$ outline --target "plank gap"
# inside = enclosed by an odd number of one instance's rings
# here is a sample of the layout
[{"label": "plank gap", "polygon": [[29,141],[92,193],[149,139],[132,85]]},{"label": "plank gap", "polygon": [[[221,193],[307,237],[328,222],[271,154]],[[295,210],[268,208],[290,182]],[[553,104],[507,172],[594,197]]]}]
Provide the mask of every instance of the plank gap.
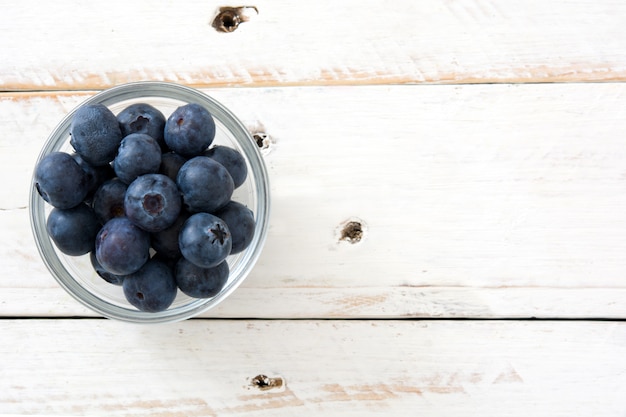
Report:
[{"label": "plank gap", "polygon": [[[626,322],[626,319],[603,317],[590,317],[580,318],[572,317],[552,318],[530,317],[523,318],[509,317],[499,317],[495,318],[479,317],[427,317],[423,318],[409,317],[404,318],[400,317],[364,318],[317,318],[313,317],[309,318],[269,318],[247,317],[194,317],[183,321],[208,321],[219,322],[228,321],[289,322],[309,321],[330,322],[391,322],[395,321],[400,322],[439,322],[443,321],[458,322],[476,322],[480,321],[507,322],[614,322],[618,323],[622,322]],[[60,321],[83,320],[111,320],[104,317],[92,316],[75,316],[71,317],[65,316],[1,316],[0,321]]]}]

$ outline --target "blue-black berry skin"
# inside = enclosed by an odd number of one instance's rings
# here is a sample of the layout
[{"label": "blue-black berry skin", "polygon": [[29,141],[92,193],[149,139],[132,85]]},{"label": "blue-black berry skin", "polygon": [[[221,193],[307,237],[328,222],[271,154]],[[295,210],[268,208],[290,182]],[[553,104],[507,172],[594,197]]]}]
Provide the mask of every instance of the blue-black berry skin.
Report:
[{"label": "blue-black berry skin", "polygon": [[175,272],[176,283],[179,289],[185,294],[191,297],[198,298],[209,298],[218,294],[224,287],[228,281],[229,273],[228,263],[224,261],[213,267],[209,268],[202,268],[190,262],[184,258],[181,258],[176,265]]},{"label": "blue-black berry skin", "polygon": [[66,209],[53,208],[49,215],[46,224],[47,231],[50,237],[60,251],[65,254],[72,256],[79,256],[88,253],[94,249],[96,235],[99,231],[101,227],[92,209],[84,203],[82,203],[72,208]]},{"label": "blue-black berry skin", "polygon": [[192,215],[187,219],[182,228],[179,235],[179,246],[183,257],[200,267],[207,268],[215,266],[224,261],[231,251],[232,244],[232,240],[230,232],[225,222],[216,216],[206,213],[197,213]]},{"label": "blue-black berry skin", "polygon": [[210,146],[214,139],[216,130],[214,120],[212,116],[205,108],[198,104],[191,103],[177,108],[167,119],[164,131],[164,138],[168,148],[179,154],[188,158],[199,155]]},{"label": "blue-black berry skin", "polygon": [[156,252],[152,257],[151,259],[157,260],[164,263],[167,266],[171,269],[172,273],[174,273],[176,265],[181,256],[175,257],[174,258],[168,257],[158,252]]},{"label": "blue-black berry skin", "polygon": [[128,186],[118,178],[113,178],[104,182],[96,191],[92,200],[92,206],[96,215],[101,223],[103,225],[112,218],[124,216],[124,200]]},{"label": "blue-black berry skin", "polygon": [[129,184],[141,175],[158,172],[161,164],[161,149],[155,139],[148,135],[140,133],[132,133],[124,138],[121,143],[117,154],[113,162],[113,167],[118,178],[127,184]]},{"label": "blue-black berry skin", "polygon": [[176,153],[172,152],[162,153],[161,164],[159,169],[159,173],[167,176],[175,182],[180,169],[188,159]]},{"label": "blue-black berry skin", "polygon": [[162,112],[150,104],[144,103],[136,103],[127,107],[118,114],[117,117],[122,133],[124,137],[132,133],[144,133],[154,138],[164,152],[168,149],[164,141],[164,130],[166,119]]},{"label": "blue-black berry skin", "polygon": [[129,303],[141,311],[154,313],[163,311],[170,307],[176,297],[177,289],[175,278],[171,268],[164,263],[153,258],[145,263],[139,270],[124,277],[124,280],[122,285],[124,294]]},{"label": "blue-black berry skin", "polygon": [[176,183],[166,176],[161,174],[147,174],[138,177],[129,185],[125,195],[124,204],[125,215],[135,224],[144,230],[151,232],[157,232],[166,229],[174,223],[180,214],[182,204],[181,200],[181,196]]},{"label": "blue-black berry skin", "polygon": [[84,201],[91,201],[96,190],[107,180],[112,179],[115,175],[112,167],[108,164],[101,166],[94,166],[88,163],[77,153],[72,153],[71,156],[83,170],[86,176],[87,185],[88,191]]},{"label": "blue-black berry skin", "polygon": [[234,187],[236,188],[242,185],[245,181],[247,177],[247,167],[246,162],[241,153],[234,149],[229,147],[216,145],[202,154],[218,162],[224,166],[232,177],[234,183]]},{"label": "blue-black berry skin", "polygon": [[89,255],[91,263],[97,275],[107,282],[116,285],[121,286],[124,280],[124,276],[118,275],[113,274],[104,269],[97,260],[95,253],[95,251],[91,251]]},{"label": "blue-black berry skin", "polygon": [[149,233],[134,225],[130,220],[125,217],[115,217],[107,222],[96,236],[95,246],[96,256],[97,260],[104,269],[115,275],[126,275],[134,272],[143,266],[149,258],[150,252],[150,238]]},{"label": "blue-black berry skin", "polygon": [[165,229],[151,234],[151,244],[153,249],[162,257],[169,259],[173,259],[180,258],[182,255],[179,245],[179,234],[185,222],[190,216],[186,211],[182,211],[172,225]]},{"label": "blue-black berry skin", "polygon": [[232,178],[224,166],[212,159],[204,156],[198,156],[187,161],[180,169],[176,182],[182,194],[185,208],[192,213],[203,212],[210,213],[214,212],[227,204],[231,199],[234,189],[234,184]]},{"label": "blue-black berry skin", "polygon": [[36,189],[42,198],[47,202],[56,208],[65,209],[74,207],[83,202],[86,197],[89,190],[89,182],[87,176],[84,171],[70,154],[62,152],[52,152],[41,159],[36,167],[34,180]]},{"label": "blue-black berry skin", "polygon": [[116,116],[105,106],[101,104],[92,104],[79,107],[72,118],[70,126],[70,143],[76,152],[87,162],[95,166],[100,166],[105,165],[112,161],[114,158],[123,136]]},{"label": "blue-black berry skin", "polygon": [[243,204],[235,201],[231,201],[225,206],[214,214],[223,220],[227,225],[232,236],[232,245],[231,254],[235,254],[241,252],[249,246],[253,238],[255,229],[255,221],[253,212]]}]

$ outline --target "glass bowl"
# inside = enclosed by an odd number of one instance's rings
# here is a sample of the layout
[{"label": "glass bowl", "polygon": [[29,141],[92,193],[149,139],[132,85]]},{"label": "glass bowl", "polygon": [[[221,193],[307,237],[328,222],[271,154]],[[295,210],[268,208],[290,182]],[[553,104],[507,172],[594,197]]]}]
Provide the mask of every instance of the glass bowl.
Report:
[{"label": "glass bowl", "polygon": [[[52,207],[41,198],[34,187],[34,174],[30,192],[30,218],[33,235],[42,259],[53,276],[68,293],[85,306],[105,317],[129,322],[148,323],[173,322],[193,317],[214,307],[234,291],[243,281],[250,272],[257,260],[264,244],[268,227],[270,202],[268,177],[265,165],[257,145],[246,128],[228,109],[212,98],[197,90],[176,84],[160,82],[137,82],[117,86],[101,92],[84,101],[81,105],[100,103],[111,109],[116,115],[129,105],[140,102],[150,104],[160,110],[167,117],[179,106],[193,102],[204,106],[212,115],[216,124],[216,133],[213,144],[229,146],[239,151],[245,157],[248,167],[248,175],[246,181],[234,191],[232,199],[245,205],[254,212],[256,227],[252,241],[245,251],[227,257],[230,270],[230,276],[224,288],[212,298],[202,299],[191,298],[179,291],[175,300],[167,310],[156,313],[143,312],[136,309],[126,301],[121,287],[107,282],[96,274],[91,264],[88,254],[76,257],[65,255],[57,249],[46,231],[46,219]],[[55,151],[73,152],[69,139],[70,122],[78,106],[64,118],[52,132],[41,150],[37,163],[46,155]]]}]

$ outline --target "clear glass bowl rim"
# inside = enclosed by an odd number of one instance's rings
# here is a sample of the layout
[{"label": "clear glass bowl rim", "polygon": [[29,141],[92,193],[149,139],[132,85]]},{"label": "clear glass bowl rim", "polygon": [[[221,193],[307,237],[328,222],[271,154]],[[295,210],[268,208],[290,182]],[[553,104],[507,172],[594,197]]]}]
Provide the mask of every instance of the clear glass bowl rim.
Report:
[{"label": "clear glass bowl rim", "polygon": [[34,166],[48,153],[59,150],[67,139],[73,113],[82,105],[99,103],[109,106],[125,100],[133,100],[143,98],[165,98],[189,103],[194,102],[204,105],[231,133],[237,141],[254,174],[252,187],[256,190],[256,205],[253,209],[257,225],[253,239],[240,261],[244,266],[240,272],[219,294],[212,298],[195,300],[183,306],[156,313],[150,313],[120,308],[101,299],[80,285],[65,268],[56,254],[52,243],[46,232],[45,202],[36,191],[34,185],[34,169],[31,181],[29,200],[29,212],[32,231],[37,248],[45,265],[59,284],[63,288],[74,298],[88,308],[107,318],[136,323],[157,323],[181,321],[198,315],[214,307],[226,298],[240,285],[250,272],[259,257],[265,242],[269,221],[270,205],[268,173],[262,156],[256,143],[242,122],[223,105],[208,95],[196,89],[178,84],[154,81],[142,81],[118,85],[102,91],[83,101],[65,116],[50,134],[40,152]]}]

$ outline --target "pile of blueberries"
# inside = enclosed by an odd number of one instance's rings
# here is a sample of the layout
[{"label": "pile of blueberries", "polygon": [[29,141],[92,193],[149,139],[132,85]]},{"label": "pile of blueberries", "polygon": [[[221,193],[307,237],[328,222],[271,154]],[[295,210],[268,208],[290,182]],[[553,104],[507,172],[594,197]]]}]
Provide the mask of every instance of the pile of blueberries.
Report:
[{"label": "pile of blueberries", "polygon": [[35,187],[41,197],[53,207],[47,218],[46,229],[57,248],[66,255],[79,256],[88,254],[96,273],[109,283],[122,286],[125,297],[131,305],[144,312],[160,312],[170,307],[179,290],[193,298],[211,298],[225,286],[229,275],[228,256],[242,251],[248,247],[254,235],[255,223],[252,211],[232,198],[233,191],[245,182],[247,175],[246,161],[238,151],[230,147],[213,144],[216,128],[212,115],[201,105],[190,103],[179,107],[166,119],[162,112],[148,103],[136,103],[127,107],[116,116],[103,104],[87,104],[78,108],[71,121],[70,131],[73,153],[53,152],[42,158],[35,168]]}]

